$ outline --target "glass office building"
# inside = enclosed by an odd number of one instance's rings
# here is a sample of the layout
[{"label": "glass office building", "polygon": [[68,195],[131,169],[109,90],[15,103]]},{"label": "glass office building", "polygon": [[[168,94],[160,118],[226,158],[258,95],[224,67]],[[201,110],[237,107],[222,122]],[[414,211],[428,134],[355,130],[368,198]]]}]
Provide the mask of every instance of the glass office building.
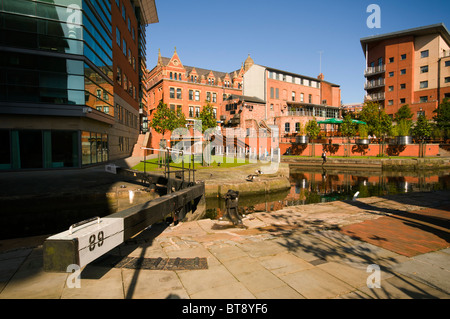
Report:
[{"label": "glass office building", "polygon": [[16,169],[78,167],[108,161],[108,130],[114,122],[114,103],[112,59],[111,4],[109,0],[0,0],[0,170]]}]

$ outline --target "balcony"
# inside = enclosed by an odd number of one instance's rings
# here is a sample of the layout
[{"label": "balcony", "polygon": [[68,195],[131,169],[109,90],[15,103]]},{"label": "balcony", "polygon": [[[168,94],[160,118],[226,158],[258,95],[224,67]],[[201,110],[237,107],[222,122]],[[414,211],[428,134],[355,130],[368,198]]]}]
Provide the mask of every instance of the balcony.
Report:
[{"label": "balcony", "polygon": [[385,93],[383,92],[379,92],[381,93],[377,93],[365,95],[365,100],[377,101],[384,100],[385,100]]},{"label": "balcony", "polygon": [[380,66],[369,67],[368,66],[364,72],[365,77],[370,76],[382,73],[386,72],[385,71],[385,65],[378,65]]},{"label": "balcony", "polygon": [[365,89],[365,90],[377,88],[385,86],[385,79],[383,78],[380,79],[366,82],[364,87]]}]

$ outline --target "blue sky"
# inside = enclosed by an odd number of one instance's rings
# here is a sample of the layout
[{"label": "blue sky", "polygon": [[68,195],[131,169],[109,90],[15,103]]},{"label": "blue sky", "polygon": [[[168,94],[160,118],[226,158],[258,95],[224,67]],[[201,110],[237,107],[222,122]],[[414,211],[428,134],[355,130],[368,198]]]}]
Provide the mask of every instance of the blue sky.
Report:
[{"label": "blue sky", "polygon": [[[171,57],[176,47],[182,63],[187,65],[226,72],[230,72],[239,68],[250,53],[255,63],[308,76],[317,77],[320,70],[320,50],[322,53],[321,68],[326,80],[341,85],[341,97],[344,104],[362,102],[364,94],[364,57],[359,38],[444,22],[446,28],[450,28],[450,0],[402,1],[395,0],[387,1],[373,0],[369,1],[357,0],[331,1],[327,0],[317,1],[283,0],[272,1],[262,0],[155,0],[160,23],[147,26],[147,68],[152,69],[156,64],[159,48],[163,56]],[[371,3],[381,6],[381,28],[369,29],[365,22],[370,14],[365,11]]]}]

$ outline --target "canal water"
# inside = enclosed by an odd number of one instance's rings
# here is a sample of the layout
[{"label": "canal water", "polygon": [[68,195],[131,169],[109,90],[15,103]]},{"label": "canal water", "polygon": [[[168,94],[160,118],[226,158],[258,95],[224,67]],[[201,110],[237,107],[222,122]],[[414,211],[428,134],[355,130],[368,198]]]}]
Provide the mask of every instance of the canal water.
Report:
[{"label": "canal water", "polygon": [[[358,198],[413,192],[439,190],[450,190],[450,172],[446,170],[422,171],[391,171],[346,170],[296,167],[291,167],[289,179],[291,186],[289,190],[257,196],[239,196],[240,214],[250,214],[254,212],[271,211],[276,211],[288,206],[302,205],[340,200],[351,200],[358,191]],[[204,218],[218,219],[225,215],[226,210],[224,200],[217,198],[207,198],[206,203],[206,212]]]}]

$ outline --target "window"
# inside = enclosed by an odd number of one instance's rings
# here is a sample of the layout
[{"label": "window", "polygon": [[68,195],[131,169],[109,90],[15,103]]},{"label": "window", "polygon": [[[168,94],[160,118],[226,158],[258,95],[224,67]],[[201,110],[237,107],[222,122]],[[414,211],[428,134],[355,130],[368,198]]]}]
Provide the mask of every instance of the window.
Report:
[{"label": "window", "polygon": [[199,117],[200,113],[200,107],[195,107],[195,117]]},{"label": "window", "polygon": [[119,47],[120,47],[121,43],[121,36],[120,31],[116,26],[116,42]]},{"label": "window", "polygon": [[393,63],[394,61],[394,57],[390,57],[389,59],[389,63]]},{"label": "window", "polygon": [[189,117],[193,117],[194,113],[194,107],[193,106],[189,106]]},{"label": "window", "polygon": [[119,84],[122,85],[122,72],[120,67],[117,67],[117,82],[121,83]]},{"label": "window", "polygon": [[300,122],[296,122],[295,125],[295,132],[299,132],[300,130]]},{"label": "window", "polygon": [[445,66],[448,67],[450,66],[450,60],[446,61],[445,62]]},{"label": "window", "polygon": [[170,88],[170,98],[173,99],[175,98],[175,89],[174,88]]},{"label": "window", "polygon": [[424,103],[428,102],[428,96],[421,96],[420,99],[420,103]]},{"label": "window", "polygon": [[177,99],[182,99],[182,89],[181,88],[177,88]]},{"label": "window", "polygon": [[169,75],[170,79],[173,79],[173,73],[171,71]]},{"label": "window", "polygon": [[401,56],[401,60],[406,60],[406,54],[402,54]]},{"label": "window", "polygon": [[290,131],[290,123],[285,123],[285,133],[289,133]]},{"label": "window", "polygon": [[394,72],[392,71],[390,72],[389,73],[389,77],[393,77],[394,76]]},{"label": "window", "polygon": [[406,85],[407,84],[404,83],[400,84],[400,89],[406,89]]},{"label": "window", "polygon": [[428,88],[428,81],[421,81],[420,83],[420,87],[421,89],[426,88]]},{"label": "window", "polygon": [[279,99],[279,90],[280,89],[276,88],[275,93],[276,99]]},{"label": "window", "polygon": [[212,103],[213,101],[213,103],[217,102],[217,93],[213,93]]},{"label": "window", "polygon": [[383,62],[383,60],[384,59],[380,58],[378,60],[378,65],[381,66],[382,66]]},{"label": "window", "polygon": [[389,86],[389,91],[393,91],[394,90],[394,86]]},{"label": "window", "polygon": [[450,77],[445,77],[444,82],[445,83],[450,83]]},{"label": "window", "polygon": [[195,91],[195,100],[198,101],[200,100],[200,92],[199,91]]},{"label": "window", "polygon": [[213,116],[216,120],[217,116],[217,109],[215,108],[213,108]]},{"label": "window", "polygon": [[128,89],[128,80],[126,74],[123,74],[123,78],[124,88],[127,92]]},{"label": "window", "polygon": [[425,111],[421,110],[423,111],[417,111],[417,117],[424,116],[425,116]]},{"label": "window", "polygon": [[389,100],[388,103],[388,105],[393,105],[393,100]]},{"label": "window", "polygon": [[270,89],[270,98],[272,98],[273,100],[274,96],[274,89],[272,86]]},{"label": "window", "polygon": [[292,91],[292,101],[295,101],[295,93],[296,92]]},{"label": "window", "polygon": [[406,103],[406,99],[405,98],[401,98],[400,100],[400,104],[405,104]]},{"label": "window", "polygon": [[135,31],[134,27],[132,27],[132,31],[131,32],[133,41],[135,41]]},{"label": "window", "polygon": [[125,22],[126,18],[126,13],[125,6],[126,5],[122,4],[122,16]]},{"label": "window", "polygon": [[174,79],[177,80],[177,73],[174,73]]},{"label": "window", "polygon": [[123,45],[122,50],[123,48],[123,53],[126,57],[127,53],[127,45],[125,39],[123,39]]},{"label": "window", "polygon": [[131,33],[131,21],[129,17],[128,18],[128,29]]},{"label": "window", "polygon": [[120,1],[119,0],[115,0],[117,6],[120,10]]},{"label": "window", "polygon": [[206,100],[209,102],[211,102],[211,92],[206,92]]},{"label": "window", "polygon": [[421,58],[425,58],[429,56],[429,50],[423,50],[425,51],[421,51]]},{"label": "window", "polygon": [[193,90],[189,90],[189,100],[193,100],[194,98],[194,94]]},{"label": "window", "polygon": [[312,103],[312,96],[313,95],[309,94],[309,103]]},{"label": "window", "polygon": [[406,73],[406,69],[401,69],[400,72],[401,75],[405,75]]},{"label": "window", "polygon": [[424,66],[421,66],[420,69],[420,73],[427,73],[428,71],[428,65]]},{"label": "window", "polygon": [[300,96],[300,102],[304,102],[304,93],[301,93]]},{"label": "window", "polygon": [[270,110],[273,110],[273,104],[270,104]]}]

